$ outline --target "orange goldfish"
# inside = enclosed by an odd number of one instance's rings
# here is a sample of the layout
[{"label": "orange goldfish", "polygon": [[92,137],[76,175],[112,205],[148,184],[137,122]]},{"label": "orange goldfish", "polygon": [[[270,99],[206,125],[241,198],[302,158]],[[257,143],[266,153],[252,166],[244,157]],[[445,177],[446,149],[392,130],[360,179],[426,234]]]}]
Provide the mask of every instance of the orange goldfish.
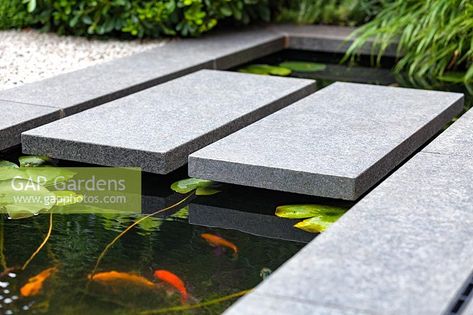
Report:
[{"label": "orange goldfish", "polygon": [[209,245],[216,247],[219,246],[227,247],[233,251],[235,256],[237,255],[238,251],[238,249],[236,245],[220,237],[212,234],[206,233],[202,234],[201,233],[201,237],[207,241]]},{"label": "orange goldfish", "polygon": [[122,283],[132,283],[138,286],[145,287],[153,289],[156,288],[156,284],[139,275],[131,273],[120,272],[114,271],[107,272],[102,272],[87,276],[89,280],[99,282],[105,284],[112,285]]},{"label": "orange goldfish", "polygon": [[156,278],[167,283],[176,289],[181,295],[181,299],[182,305],[186,303],[188,299],[188,294],[184,283],[178,276],[171,272],[166,270],[156,270],[154,273],[155,278]]},{"label": "orange goldfish", "polygon": [[38,295],[40,292],[46,279],[47,279],[54,274],[57,270],[57,268],[53,267],[52,267],[42,271],[42,272],[35,276],[30,278],[28,281],[20,290],[21,295],[25,297],[34,296]]}]

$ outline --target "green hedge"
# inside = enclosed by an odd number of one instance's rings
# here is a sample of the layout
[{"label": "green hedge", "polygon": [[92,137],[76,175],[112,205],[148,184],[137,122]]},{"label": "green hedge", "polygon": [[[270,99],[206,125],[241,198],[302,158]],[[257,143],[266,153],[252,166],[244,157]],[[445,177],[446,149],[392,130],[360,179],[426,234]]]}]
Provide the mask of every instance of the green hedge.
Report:
[{"label": "green hedge", "polygon": [[0,0],[0,29],[16,28],[20,28],[25,26],[29,24],[30,19],[30,15],[27,11],[24,3],[20,0]]},{"label": "green hedge", "polygon": [[[157,37],[165,35],[196,36],[215,27],[218,21],[225,20],[246,24],[253,20],[269,21],[270,15],[268,0],[126,0],[5,0],[12,5],[6,5],[8,13],[0,14],[0,27],[7,28],[28,25],[42,28],[47,31],[54,31],[60,34],[70,34],[83,36],[104,35],[120,36],[124,34],[136,37]],[[10,19],[13,10],[17,10],[17,16],[27,16],[18,23]]]}]

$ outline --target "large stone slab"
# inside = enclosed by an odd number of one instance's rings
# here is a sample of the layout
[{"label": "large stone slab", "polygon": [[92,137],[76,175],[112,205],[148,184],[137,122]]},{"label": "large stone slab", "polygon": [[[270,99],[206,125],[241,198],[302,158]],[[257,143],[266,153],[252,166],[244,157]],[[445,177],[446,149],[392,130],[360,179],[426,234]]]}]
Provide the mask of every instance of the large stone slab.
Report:
[{"label": "large stone slab", "polygon": [[[353,42],[354,38],[353,33],[356,29],[352,27],[316,25],[278,25],[272,27],[273,30],[281,32],[287,36],[287,42],[286,47],[292,49],[304,50],[321,52],[340,53],[345,53],[348,48]],[[394,42],[386,48],[384,55],[390,57],[394,57],[398,55],[397,48],[397,43]],[[361,54],[372,55],[373,40],[369,40],[366,45],[361,48],[359,52]]]},{"label": "large stone slab", "polygon": [[[471,274],[473,263],[473,186],[473,163],[464,157],[425,153],[419,153],[364,198],[326,232],[311,242],[256,289],[258,296],[276,296],[283,300],[303,300],[321,307],[326,306],[342,309],[357,309],[372,314],[424,314],[428,315],[443,314],[450,309],[451,304]],[[265,304],[258,308],[251,295],[236,304],[234,309],[230,309],[229,314],[267,314],[275,308]]]},{"label": "large stone slab", "polygon": [[148,172],[166,174],[185,164],[189,154],[308,95],[315,90],[315,82],[310,80],[274,77],[208,70],[202,70],[163,84],[117,100],[22,134],[23,152],[33,154],[43,154],[62,159],[112,166],[137,166]]},{"label": "large stone slab", "polygon": [[0,109],[1,113],[0,120],[0,150],[5,149],[20,144],[20,136],[21,132],[25,131],[61,118],[61,111],[56,108],[8,101],[0,101]]},{"label": "large stone slab", "polygon": [[473,110],[470,110],[465,114],[431,143],[423,149],[423,152],[427,152],[443,154],[464,156],[473,157]]},{"label": "large stone slab", "polygon": [[243,185],[354,201],[385,176],[440,130],[448,121],[462,110],[463,102],[462,94],[347,83],[335,83],[300,101],[191,155],[189,159],[189,172],[190,176]]},{"label": "large stone slab", "polygon": [[374,315],[369,313],[356,309],[340,308],[336,306],[315,304],[313,302],[305,300],[303,296],[296,299],[292,299],[285,296],[275,296],[261,295],[256,292],[235,303],[235,305],[223,313],[226,315],[252,315],[256,314],[289,315]]},{"label": "large stone slab", "polygon": [[284,48],[284,35],[265,29],[248,29],[242,31],[224,32],[212,34],[198,39],[178,40],[148,51],[47,79],[0,92],[0,100],[15,101],[61,108],[68,114],[78,112],[170,80],[194,71],[205,68],[211,69],[216,68],[225,69]]}]

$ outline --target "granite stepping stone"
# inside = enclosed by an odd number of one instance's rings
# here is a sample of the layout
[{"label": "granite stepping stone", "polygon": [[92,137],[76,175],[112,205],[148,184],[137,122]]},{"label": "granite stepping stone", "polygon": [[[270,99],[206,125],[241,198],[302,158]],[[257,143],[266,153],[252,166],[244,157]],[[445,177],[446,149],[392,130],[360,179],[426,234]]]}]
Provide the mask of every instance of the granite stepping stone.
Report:
[{"label": "granite stepping stone", "polygon": [[186,164],[189,154],[294,102],[314,92],[316,82],[311,80],[275,77],[210,70],[202,70],[60,120],[22,134],[23,153],[47,155],[56,158],[109,166],[131,166],[140,167],[146,172],[166,174]]},{"label": "granite stepping stone", "polygon": [[356,200],[424,144],[463,109],[463,94],[337,82],[302,100],[192,154],[189,158],[189,176],[235,184],[338,199]]},{"label": "granite stepping stone", "polygon": [[34,105],[9,101],[0,101],[0,110],[2,114],[0,118],[0,150],[5,149],[20,144],[20,133],[22,132],[50,122],[58,119],[63,115],[59,109],[51,107]]},{"label": "granite stepping stone", "polygon": [[[259,298],[284,297],[289,309],[291,305],[297,310],[299,303],[313,305],[314,309],[328,307],[323,314],[416,314],[437,315],[450,314],[460,297],[466,299],[465,291],[473,273],[473,181],[472,146],[466,145],[473,137],[473,111],[470,111],[395,172],[359,202],[328,230],[309,244],[248,296],[242,299],[224,314],[238,314],[267,313],[273,310],[274,304],[256,304]],[[467,302],[460,314],[473,314],[471,301]]]}]

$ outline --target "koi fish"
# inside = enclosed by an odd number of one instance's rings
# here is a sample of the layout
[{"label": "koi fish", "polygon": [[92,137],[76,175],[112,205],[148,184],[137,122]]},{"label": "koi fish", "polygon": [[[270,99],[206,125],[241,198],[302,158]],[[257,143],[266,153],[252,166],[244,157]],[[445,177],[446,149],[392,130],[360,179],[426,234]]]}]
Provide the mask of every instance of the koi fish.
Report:
[{"label": "koi fish", "polygon": [[147,279],[139,275],[131,273],[120,272],[114,271],[110,271],[108,272],[102,272],[87,276],[89,280],[97,282],[104,284],[111,285],[122,283],[131,283],[142,287],[146,287],[152,289],[156,288],[156,284]]},{"label": "koi fish", "polygon": [[212,234],[206,233],[202,234],[201,233],[201,237],[207,241],[209,245],[214,246],[214,247],[221,246],[226,247],[230,249],[234,252],[235,257],[238,253],[238,249],[236,245],[231,242],[226,240],[221,237]]},{"label": "koi fish", "polygon": [[181,299],[182,305],[186,303],[188,299],[188,294],[184,283],[178,276],[171,272],[166,270],[156,270],[154,273],[154,277],[158,279],[167,283],[176,289],[181,295]]},{"label": "koi fish", "polygon": [[52,267],[42,271],[42,272],[33,277],[31,277],[28,281],[20,290],[20,294],[25,297],[34,296],[38,295],[40,292],[46,279],[47,279],[54,274],[57,270],[57,268],[53,267]]}]

